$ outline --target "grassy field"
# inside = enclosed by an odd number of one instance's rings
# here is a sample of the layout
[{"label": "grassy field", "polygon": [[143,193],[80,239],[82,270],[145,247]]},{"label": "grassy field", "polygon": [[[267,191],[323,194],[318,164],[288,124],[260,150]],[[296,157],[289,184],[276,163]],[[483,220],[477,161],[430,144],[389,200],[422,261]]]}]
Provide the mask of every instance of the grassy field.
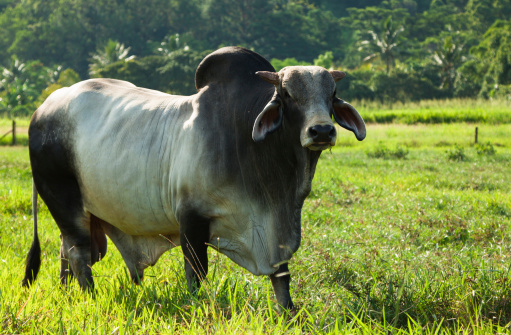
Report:
[{"label": "grassy field", "polygon": [[[367,123],[387,124],[392,123],[413,125],[418,124],[470,123],[472,124],[493,125],[511,124],[511,102],[507,100],[458,99],[452,99],[448,100],[426,100],[418,102],[394,103],[388,106],[384,105],[377,101],[355,101],[351,102],[357,109]],[[29,122],[28,118],[17,119],[17,142],[21,145],[26,145],[28,140],[27,134]],[[0,138],[12,128],[12,121],[4,116],[0,115]],[[7,135],[2,139],[0,139],[0,145],[7,145],[11,143],[12,139],[11,135]]]},{"label": "grassy field", "polygon": [[395,103],[387,107],[376,101],[360,101],[353,104],[360,110],[361,110],[365,121],[372,123],[393,123],[412,124],[423,123],[427,124],[438,123],[457,123],[462,122],[475,123],[496,124],[511,123],[511,101],[505,100],[488,100],[466,99],[452,99],[448,100],[426,100],[418,102]]},{"label": "grassy field", "polygon": [[81,293],[75,281],[65,290],[58,283],[59,263],[59,232],[44,204],[40,204],[40,236],[44,259],[37,283],[29,289],[21,289],[25,257],[32,239],[31,206],[31,179],[27,147],[0,146],[0,333],[122,334],[131,333],[271,333],[382,333],[459,333],[474,334],[510,332],[511,316],[511,124],[479,124],[479,140],[483,145],[473,145],[475,124],[455,123],[427,125],[369,124],[367,140],[358,143],[349,132],[341,131],[337,147],[322,154],[311,194],[305,204],[302,216],[302,245],[290,264],[292,275],[291,292],[298,309],[291,314],[279,313],[268,278],[251,275],[220,254],[210,251],[211,270],[205,288],[195,297],[186,291],[181,252],[179,248],[166,253],[154,267],[147,269],[143,286],[132,286],[120,255],[111,242],[106,258],[92,268],[98,289],[95,295]]}]

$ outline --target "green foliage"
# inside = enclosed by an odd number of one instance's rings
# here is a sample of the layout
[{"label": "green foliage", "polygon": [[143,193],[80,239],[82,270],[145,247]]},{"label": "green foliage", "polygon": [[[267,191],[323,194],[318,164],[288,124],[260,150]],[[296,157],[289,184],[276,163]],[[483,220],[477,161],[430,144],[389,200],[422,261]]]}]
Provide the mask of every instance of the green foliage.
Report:
[{"label": "green foliage", "polygon": [[124,61],[127,62],[135,58],[134,56],[129,56],[130,47],[125,47],[124,44],[112,40],[108,40],[105,46],[99,49],[91,56],[89,68],[89,75],[93,77],[97,76],[101,69],[107,66],[120,61],[120,62]]},{"label": "green foliage", "polygon": [[131,82],[138,86],[154,89],[166,90],[165,89],[167,81],[160,73],[158,69],[165,65],[165,58],[162,56],[149,56],[132,59],[128,61],[121,60],[106,66],[98,70],[97,77],[102,77],[119,79]]},{"label": "green foliage", "polygon": [[436,64],[441,68],[441,77],[442,81],[441,88],[445,88],[452,91],[454,88],[454,83],[457,76],[457,68],[464,62],[463,55],[463,45],[461,45],[455,41],[453,41],[453,36],[448,36],[443,39],[443,44],[436,49],[433,54],[433,59]]},{"label": "green foliage", "polygon": [[368,151],[367,153],[368,157],[377,158],[390,159],[394,158],[395,159],[406,159],[409,153],[409,149],[408,151],[404,146],[398,145],[393,149],[387,148],[386,144],[380,143],[379,145],[372,150]]},{"label": "green foliage", "polygon": [[103,46],[109,39],[116,40],[125,45],[131,47],[132,54],[139,55],[148,54],[147,41],[159,41],[170,31],[181,32],[191,26],[200,26],[200,12],[196,1],[158,0],[129,0],[121,2],[97,1],[92,3],[86,0],[27,0],[22,3],[18,2],[14,8],[7,9],[0,18],[0,29],[3,33],[0,39],[0,53],[5,49],[23,59],[37,59],[48,65],[62,65],[66,68],[73,68],[82,78],[87,76],[90,55]]},{"label": "green foliage", "polygon": [[[482,62],[486,64],[484,76],[484,80],[480,94],[485,97],[494,97],[499,96],[499,85],[511,85],[511,20],[505,21],[498,20],[492,25],[484,35],[484,38],[479,45],[471,49],[471,53],[478,56]],[[505,88],[502,96],[507,96],[507,91]]]},{"label": "green foliage", "polygon": [[33,103],[47,85],[55,80],[55,76],[58,76],[59,69],[51,69],[44,66],[38,61],[32,61],[25,63],[14,57],[13,57],[8,67],[0,68],[0,112],[8,113],[11,118],[24,117],[29,116],[35,109]]},{"label": "green foliage", "polygon": [[477,59],[470,59],[461,65],[458,69],[457,77],[456,77],[454,85],[454,96],[459,97],[468,97],[473,98],[477,97],[481,89],[483,81],[481,77],[482,77],[484,72],[486,72],[487,67],[484,63]]},{"label": "green foliage", "polygon": [[466,16],[472,29],[473,29],[480,33],[484,33],[496,20],[507,20],[511,15],[511,3],[506,0],[469,0],[466,6]]},{"label": "green foliage", "polygon": [[159,75],[163,77],[166,84],[166,91],[176,94],[191,94],[196,93],[195,82],[194,80],[195,76],[195,71],[202,60],[210,51],[197,52],[197,51],[185,49],[181,49],[174,52],[164,58],[164,63],[158,70]]},{"label": "green foliage", "polygon": [[67,69],[61,72],[60,71],[57,81],[53,83],[43,90],[39,96],[36,101],[36,106],[39,107],[46,99],[50,94],[59,89],[63,87],[68,87],[80,81],[80,77],[76,72],[71,69]]},{"label": "green foliage", "polygon": [[327,69],[333,69],[333,53],[330,51],[328,51],[323,54],[320,54],[314,61],[314,65],[323,67]]},{"label": "green foliage", "polygon": [[341,97],[347,100],[376,100],[390,104],[394,103],[398,101],[402,102],[444,98],[448,97],[448,93],[435,86],[432,81],[418,71],[410,72],[399,70],[393,71],[388,74],[382,71],[356,70],[352,72],[348,71],[348,75],[341,81],[336,84]]},{"label": "green foliage", "polygon": [[400,58],[401,49],[403,41],[400,34],[405,30],[403,26],[397,27],[393,24],[392,16],[390,16],[382,21],[380,31],[367,31],[371,38],[360,42],[360,50],[366,50],[372,53],[363,59],[364,62],[370,62],[376,59],[385,63],[386,67],[386,72],[388,75],[391,68],[395,67],[396,59]]},{"label": "green foliage", "polygon": [[494,147],[491,142],[487,142],[485,143],[481,143],[476,145],[476,150],[478,155],[483,156],[494,156],[496,153],[496,151]]},{"label": "green foliage", "polygon": [[66,69],[61,72],[60,73],[58,77],[57,84],[58,84],[64,87],[68,87],[80,81],[81,80],[79,76],[74,70],[70,69]]},{"label": "green foliage", "polygon": [[373,90],[367,85],[374,74],[374,71],[356,70],[352,72],[348,71],[345,78],[337,83],[337,91],[339,96],[343,99],[348,101],[357,100],[374,100],[375,96]]},{"label": "green foliage", "polygon": [[[429,38],[436,37],[441,37],[442,33],[449,30],[454,31],[461,31],[470,30],[470,28],[466,21],[466,16],[464,16],[463,12],[465,4],[460,1],[457,4],[455,1],[433,0],[427,10],[412,18],[408,18],[407,27],[409,28],[408,35],[420,41],[425,41]],[[420,48],[417,53],[416,57],[423,57],[424,48]]]},{"label": "green foliage", "polygon": [[294,58],[288,58],[281,60],[274,58],[270,60],[272,65],[278,73],[282,68],[289,66],[307,66],[312,64],[304,61],[298,61]]},{"label": "green foliage", "polygon": [[[237,1],[233,0],[131,0],[121,1],[51,0],[28,0],[24,1],[2,0],[0,7],[0,64],[7,68],[13,55],[27,63],[34,61],[48,68],[72,69],[83,79],[111,74],[119,78],[131,78],[139,84],[151,81],[138,76],[149,76],[150,60],[121,65],[121,60],[138,59],[155,56],[169,57],[164,65],[155,68],[158,73],[152,74],[151,88],[175,92],[194,92],[190,66],[196,65],[196,56],[226,45],[240,45],[256,51],[274,63],[277,70],[287,65],[317,64],[326,68],[338,68],[354,73],[347,84],[340,84],[340,89],[348,99],[374,99],[387,103],[398,101],[460,97],[511,98],[511,48],[510,27],[511,5],[508,0],[391,0],[387,1],[367,0],[353,2],[326,0],[292,0],[288,1],[266,0]],[[360,76],[360,72],[373,72],[370,76]],[[16,94],[15,90],[7,99],[24,95]],[[167,80],[158,79],[164,74]]]},{"label": "green foliage", "polygon": [[191,42],[191,38],[189,34],[180,35],[179,33],[171,35],[166,36],[162,42],[156,47],[156,53],[166,56],[170,56],[174,52],[182,49],[186,51],[190,49],[189,43]]},{"label": "green foliage", "polygon": [[454,161],[465,161],[469,160],[469,158],[465,152],[464,148],[461,146],[457,144],[455,144],[453,148],[447,150],[446,153],[448,159]]},{"label": "green foliage", "polygon": [[133,83],[138,86],[159,90],[175,94],[192,94],[196,92],[194,81],[195,70],[204,57],[210,51],[198,52],[192,50],[183,48],[169,53],[163,56],[150,56],[138,58],[127,61],[119,61],[109,65],[101,69],[97,72],[97,77],[105,77],[126,80]]},{"label": "green foliage", "polygon": [[374,76],[370,79],[370,84],[375,94],[375,97],[381,101],[393,102],[398,101],[413,101],[427,99],[432,99],[445,97],[446,94],[433,85],[427,78],[418,77],[416,73],[403,72],[399,71],[394,71],[388,75],[383,72],[376,72]]}]

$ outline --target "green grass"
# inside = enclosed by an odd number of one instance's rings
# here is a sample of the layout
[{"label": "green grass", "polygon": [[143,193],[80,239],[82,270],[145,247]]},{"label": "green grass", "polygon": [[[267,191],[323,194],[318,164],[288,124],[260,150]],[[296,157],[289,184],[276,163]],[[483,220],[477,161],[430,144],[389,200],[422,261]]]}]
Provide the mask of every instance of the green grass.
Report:
[{"label": "green grass", "polygon": [[[0,117],[0,146],[12,145],[12,133],[6,134],[12,130],[12,120],[4,117]],[[29,118],[22,118],[20,119],[16,119],[16,127],[17,137],[16,135],[17,144],[22,145],[28,145],[28,128],[30,120]]]},{"label": "green grass", "polygon": [[[96,295],[82,293],[75,281],[66,289],[61,289],[58,282],[59,264],[59,232],[44,204],[40,203],[40,234],[43,262],[38,281],[29,289],[21,289],[25,257],[32,239],[31,206],[31,179],[27,147],[0,147],[0,333],[96,333],[100,334],[151,333],[327,333],[364,334],[411,333],[432,334],[436,332],[476,334],[509,332],[511,317],[511,125],[479,125],[479,140],[491,144],[496,152],[473,145],[474,126],[465,124],[440,124],[436,125],[368,125],[368,138],[359,143],[351,133],[339,129],[338,145],[332,150],[324,152],[319,163],[311,194],[305,203],[302,215],[302,245],[290,264],[292,274],[291,293],[298,308],[290,315],[278,311],[269,280],[265,277],[255,277],[223,256],[210,250],[211,269],[205,287],[196,297],[187,292],[180,248],[167,252],[154,267],[148,269],[142,286],[131,286],[121,255],[110,242],[106,258],[93,267],[97,289]],[[371,155],[384,147],[389,152],[407,150],[405,157]],[[450,160],[448,151],[457,147],[463,150],[466,160]]]},{"label": "green grass", "polygon": [[511,123],[511,101],[505,100],[492,100],[453,99],[449,100],[426,100],[418,102],[396,103],[390,106],[374,101],[366,101],[352,102],[367,123],[390,123],[413,124],[422,123],[426,124],[449,123],[457,123],[464,122],[469,123],[502,124]]},{"label": "green grass", "polygon": [[[462,123],[473,124],[484,126],[489,125],[493,126],[511,124],[511,101],[505,100],[459,99],[451,99],[449,100],[425,100],[418,102],[409,102],[403,103],[397,102],[390,105],[383,104],[377,101],[353,101],[352,103],[362,116],[366,123],[371,124],[388,124],[388,123],[413,125],[428,124]],[[17,143],[21,145],[27,145],[28,141],[28,137],[27,133],[30,120],[29,118],[16,118],[18,130],[17,131]],[[8,119],[5,115],[0,115],[0,137],[12,129],[12,120]],[[0,146],[6,146],[12,144],[12,137],[10,134],[0,139]]]}]

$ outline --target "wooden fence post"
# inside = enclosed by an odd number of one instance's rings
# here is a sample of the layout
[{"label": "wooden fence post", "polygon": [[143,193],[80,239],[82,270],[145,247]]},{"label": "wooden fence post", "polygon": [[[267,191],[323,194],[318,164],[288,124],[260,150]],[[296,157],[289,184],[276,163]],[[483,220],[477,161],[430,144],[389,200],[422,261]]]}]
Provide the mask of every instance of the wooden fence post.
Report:
[{"label": "wooden fence post", "polygon": [[13,146],[16,145],[16,124],[15,120],[13,120],[12,125],[12,144]]},{"label": "wooden fence post", "polygon": [[475,130],[475,144],[479,143],[478,142],[478,127],[476,127]]}]

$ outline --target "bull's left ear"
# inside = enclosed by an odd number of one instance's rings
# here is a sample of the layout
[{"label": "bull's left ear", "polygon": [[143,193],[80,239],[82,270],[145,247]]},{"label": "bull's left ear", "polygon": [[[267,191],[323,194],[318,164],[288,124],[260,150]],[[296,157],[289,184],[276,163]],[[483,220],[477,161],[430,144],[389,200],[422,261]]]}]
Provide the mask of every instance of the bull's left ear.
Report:
[{"label": "bull's left ear", "polygon": [[360,115],[354,107],[344,101],[334,97],[333,106],[333,115],[335,120],[340,126],[353,132],[358,140],[361,141],[366,137],[366,129],[365,124],[363,120]]},{"label": "bull's left ear", "polygon": [[276,94],[269,103],[265,107],[261,113],[259,114],[254,123],[252,135],[254,141],[257,142],[264,140],[267,135],[275,131],[280,127],[282,123],[283,115],[280,98]]}]

